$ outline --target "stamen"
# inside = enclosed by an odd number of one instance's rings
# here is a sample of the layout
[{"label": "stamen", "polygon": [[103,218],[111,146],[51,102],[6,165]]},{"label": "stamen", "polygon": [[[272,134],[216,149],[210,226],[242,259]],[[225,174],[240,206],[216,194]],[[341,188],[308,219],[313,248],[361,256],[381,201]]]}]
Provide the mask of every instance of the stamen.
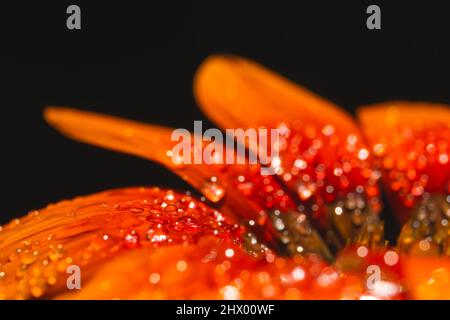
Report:
[{"label": "stamen", "polygon": [[425,194],[413,209],[413,213],[411,218],[403,227],[398,240],[398,246],[401,252],[417,255],[439,255],[450,256],[450,231],[448,222],[450,218],[450,197],[439,195],[431,195]]}]

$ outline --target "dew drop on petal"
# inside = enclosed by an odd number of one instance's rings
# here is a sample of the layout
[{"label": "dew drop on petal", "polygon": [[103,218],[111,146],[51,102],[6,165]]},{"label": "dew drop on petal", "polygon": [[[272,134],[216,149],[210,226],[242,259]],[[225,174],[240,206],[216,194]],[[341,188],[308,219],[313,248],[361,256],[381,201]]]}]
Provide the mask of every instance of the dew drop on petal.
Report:
[{"label": "dew drop on petal", "polygon": [[215,179],[215,182],[211,182],[209,181],[205,182],[201,188],[201,192],[209,201],[214,202],[218,202],[224,198],[225,194],[225,190]]},{"label": "dew drop on petal", "polygon": [[136,232],[132,231],[126,234],[123,239],[123,246],[128,249],[131,249],[139,247],[140,243],[139,235]]}]

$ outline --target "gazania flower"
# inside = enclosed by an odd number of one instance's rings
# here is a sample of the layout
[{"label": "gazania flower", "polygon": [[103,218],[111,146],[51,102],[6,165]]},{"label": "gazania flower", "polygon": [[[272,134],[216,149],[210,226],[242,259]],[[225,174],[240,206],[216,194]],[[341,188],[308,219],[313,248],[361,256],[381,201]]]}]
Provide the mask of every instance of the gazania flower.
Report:
[{"label": "gazania flower", "polygon": [[[360,108],[357,121],[331,103],[252,62],[238,57],[214,56],[205,61],[196,75],[193,88],[200,107],[221,128],[256,128],[279,129],[279,155],[267,165],[275,169],[276,175],[261,175],[261,164],[185,163],[174,161],[172,129],[66,108],[48,107],[44,116],[52,126],[73,139],[145,158],[162,164],[188,182],[200,193],[199,197],[178,191],[147,187],[112,190],[60,202],[35,211],[0,228],[0,298],[9,299],[38,298],[75,299],[363,299],[450,299],[450,232],[448,227],[450,215],[450,112],[448,106],[425,103],[392,102]],[[383,206],[390,206],[396,218],[403,226],[396,242],[385,242],[383,221],[386,216]],[[255,146],[241,136],[237,141],[255,153]],[[382,203],[381,194],[385,193],[389,203]]]}]

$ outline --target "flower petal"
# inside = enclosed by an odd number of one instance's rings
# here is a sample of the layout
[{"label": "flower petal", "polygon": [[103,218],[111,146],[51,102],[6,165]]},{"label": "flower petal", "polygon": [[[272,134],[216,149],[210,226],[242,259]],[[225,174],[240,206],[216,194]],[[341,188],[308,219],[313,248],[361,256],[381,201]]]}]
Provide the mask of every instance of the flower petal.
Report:
[{"label": "flower petal", "polygon": [[404,225],[398,241],[399,247],[402,251],[421,255],[438,254],[450,255],[450,235],[448,223],[450,216],[450,160],[450,110],[449,106],[427,103],[397,102],[388,102],[362,108],[359,112],[359,117],[367,140],[375,157],[374,165],[383,173],[383,181],[393,208],[398,220]]},{"label": "flower petal", "polygon": [[[234,221],[244,223],[250,232],[247,236],[248,243],[255,242],[255,236],[266,244],[280,252],[287,254],[313,252],[318,253],[331,261],[331,255],[318,234],[305,219],[299,222],[293,221],[289,223],[290,227],[277,230],[272,225],[272,219],[279,219],[272,214],[280,211],[295,210],[295,205],[273,177],[260,175],[260,165],[238,164],[233,165],[200,163],[185,164],[181,163],[176,165],[166,153],[176,144],[171,139],[172,128],[143,124],[110,116],[67,108],[61,108],[49,107],[44,114],[49,123],[66,135],[75,139],[114,150],[129,153],[146,158],[164,165],[188,182],[208,199],[213,202],[218,202],[223,213]],[[190,142],[195,148],[194,135]],[[298,234],[297,228],[301,228],[304,232]],[[282,235],[285,238],[289,237],[287,241],[281,239]],[[267,209],[272,213],[270,218]]]},{"label": "flower petal", "polygon": [[[336,251],[349,241],[356,241],[383,246],[382,227],[376,216],[381,206],[378,198],[377,175],[371,168],[371,156],[364,144],[358,127],[350,116],[333,104],[298,86],[255,63],[242,58],[231,56],[212,56],[203,63],[196,75],[194,86],[194,92],[202,110],[224,129],[235,128],[264,128],[278,129],[280,134],[279,156],[272,159],[271,165],[276,168],[283,184],[295,195],[300,213],[305,213],[314,219],[328,242]],[[245,143],[252,151],[257,152],[259,146],[249,143],[241,138],[238,142]]]},{"label": "flower petal", "polygon": [[211,119],[223,128],[256,128],[262,125],[274,125],[292,119],[301,119],[305,122],[313,122],[320,126],[332,123],[345,133],[353,133],[359,130],[351,117],[332,103],[297,85],[252,61],[237,56],[227,55],[214,55],[205,60],[197,72],[194,83],[194,92],[201,108]]},{"label": "flower petal", "polygon": [[194,299],[218,299],[339,298],[345,285],[345,275],[336,277],[325,285],[318,285],[315,276],[323,271],[338,275],[338,270],[328,266],[316,256],[287,259],[278,257],[269,250],[250,256],[244,248],[241,228],[228,223],[221,213],[190,196],[156,188],[128,188],[107,191],[58,203],[41,210],[30,212],[27,216],[13,221],[0,231],[0,298],[6,299],[39,298],[84,299],[173,299],[177,298]]}]

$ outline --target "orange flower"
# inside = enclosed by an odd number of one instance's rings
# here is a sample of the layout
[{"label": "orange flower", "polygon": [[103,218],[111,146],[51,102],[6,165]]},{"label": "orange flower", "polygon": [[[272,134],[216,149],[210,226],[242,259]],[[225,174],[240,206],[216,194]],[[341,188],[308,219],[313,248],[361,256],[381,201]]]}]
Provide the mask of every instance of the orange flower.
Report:
[{"label": "orange flower", "polygon": [[[189,194],[155,188],[132,188],[113,190],[58,203],[15,220],[0,229],[0,298],[114,299],[353,299],[376,298],[388,299],[409,298],[419,299],[450,298],[450,256],[448,219],[450,215],[449,176],[450,112],[447,106],[418,103],[395,102],[361,108],[359,113],[360,127],[350,116],[333,104],[250,61],[233,56],[214,56],[207,59],[199,69],[194,82],[194,92],[201,108],[220,128],[277,128],[281,134],[275,176],[261,175],[261,164],[184,164],[172,161],[171,129],[68,108],[50,107],[45,110],[45,119],[65,135],[80,141],[139,156],[162,164],[188,182],[205,197],[199,200]],[[386,192],[396,215],[403,227],[396,244],[388,244],[384,239],[381,196],[382,189]],[[79,267],[81,290],[70,290],[70,265]],[[255,153],[255,147],[244,139],[237,140]]]}]

